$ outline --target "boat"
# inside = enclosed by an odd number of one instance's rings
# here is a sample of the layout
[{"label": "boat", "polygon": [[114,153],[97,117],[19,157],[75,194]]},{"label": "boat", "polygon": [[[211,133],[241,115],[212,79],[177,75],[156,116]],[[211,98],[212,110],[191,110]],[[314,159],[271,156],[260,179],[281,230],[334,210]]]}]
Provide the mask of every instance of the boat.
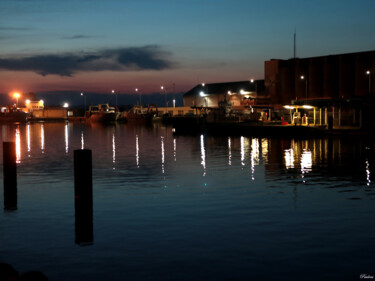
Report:
[{"label": "boat", "polygon": [[12,107],[3,107],[1,108],[0,117],[0,122],[3,123],[14,123],[27,122],[29,117],[29,114],[23,111],[18,108]]},{"label": "boat", "polygon": [[97,104],[99,105],[94,105],[89,107],[89,109],[86,113],[86,117],[88,121],[95,122],[114,122],[119,118],[120,114],[121,113],[117,112],[115,107],[108,106],[110,105],[108,104]]},{"label": "boat", "polygon": [[157,105],[149,105],[148,107],[138,106],[139,105],[132,107],[126,114],[126,120],[129,122],[150,122],[158,119],[158,110],[156,106]]}]

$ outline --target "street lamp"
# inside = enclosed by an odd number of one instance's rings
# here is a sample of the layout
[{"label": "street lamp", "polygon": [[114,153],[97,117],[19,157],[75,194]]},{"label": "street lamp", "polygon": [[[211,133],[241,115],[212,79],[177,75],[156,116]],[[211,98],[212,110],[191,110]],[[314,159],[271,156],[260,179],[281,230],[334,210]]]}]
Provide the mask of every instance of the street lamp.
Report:
[{"label": "street lamp", "polygon": [[138,90],[139,92],[140,97],[139,95],[140,101],[140,106],[142,106],[141,95],[141,90],[140,92],[138,88],[135,88],[135,90],[138,94]]},{"label": "street lamp", "polygon": [[85,93],[81,93],[81,96],[85,97],[84,98],[84,112],[86,108],[86,95],[83,94]]},{"label": "street lamp", "polygon": [[307,79],[303,74],[300,78],[302,79],[300,80],[305,80],[305,92],[306,100],[307,102],[308,92],[308,86],[307,82],[308,84]]},{"label": "street lamp", "polygon": [[117,96],[114,89],[113,91],[112,89],[112,94],[116,95],[115,96],[115,111],[117,111]]},{"label": "street lamp", "polygon": [[13,96],[16,98],[16,106],[18,109],[18,100],[20,96],[20,95],[17,91],[16,94],[15,92]]},{"label": "street lamp", "polygon": [[164,95],[165,103],[166,107],[168,107],[167,99],[167,95],[166,90],[164,86],[161,86],[161,90],[164,91]]},{"label": "street lamp", "polygon": [[366,75],[368,75],[369,81],[369,95],[371,92],[371,72],[372,71],[368,70],[366,71]]},{"label": "street lamp", "polygon": [[[255,93],[257,93],[257,84],[254,79],[250,79],[250,83],[255,85],[255,89]],[[255,84],[254,83],[255,81]]]}]

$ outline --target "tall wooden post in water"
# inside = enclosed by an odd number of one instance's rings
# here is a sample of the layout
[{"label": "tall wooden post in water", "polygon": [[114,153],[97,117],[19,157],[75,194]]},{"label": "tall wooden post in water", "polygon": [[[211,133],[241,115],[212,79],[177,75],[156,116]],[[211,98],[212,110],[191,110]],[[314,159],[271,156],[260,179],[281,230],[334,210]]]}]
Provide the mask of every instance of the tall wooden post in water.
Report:
[{"label": "tall wooden post in water", "polygon": [[17,176],[16,153],[16,147],[15,142],[3,142],[3,171],[4,193],[4,208],[8,210],[17,210]]},{"label": "tall wooden post in water", "polygon": [[85,149],[74,151],[74,180],[75,188],[74,186],[75,194],[75,226],[76,236],[75,243],[81,245],[89,245],[93,243],[93,202],[92,179],[92,155],[91,150]]}]

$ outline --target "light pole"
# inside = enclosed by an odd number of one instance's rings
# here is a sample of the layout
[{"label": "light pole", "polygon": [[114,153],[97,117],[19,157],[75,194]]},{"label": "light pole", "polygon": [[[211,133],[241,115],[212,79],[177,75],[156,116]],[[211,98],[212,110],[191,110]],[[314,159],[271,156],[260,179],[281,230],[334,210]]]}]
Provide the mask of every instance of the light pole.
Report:
[{"label": "light pole", "polygon": [[138,94],[138,90],[139,92],[140,97],[139,95],[140,102],[140,106],[142,107],[141,94],[141,90],[140,92],[138,88],[137,88],[135,90]]},{"label": "light pole", "polygon": [[84,98],[84,113],[86,110],[86,95],[83,94],[85,93],[81,93],[81,96],[85,97]]},{"label": "light pole", "polygon": [[115,111],[117,111],[117,94],[115,92],[115,90],[112,90],[112,94],[114,94],[115,96]]},{"label": "light pole", "polygon": [[369,83],[369,90],[368,91],[370,95],[371,91],[371,72],[372,71],[368,70],[366,71],[366,75],[368,75]]},{"label": "light pole", "polygon": [[307,103],[308,91],[308,86],[307,82],[308,84],[307,79],[303,74],[300,78],[302,79],[300,80],[305,80],[305,91],[306,101]]},{"label": "light pole", "polygon": [[208,107],[208,104],[206,96],[208,96],[208,85],[207,87],[205,83],[202,83],[201,85],[203,89],[204,90],[200,92],[200,95],[204,97],[204,106],[207,107]]},{"label": "light pole", "polygon": [[167,95],[166,90],[164,86],[161,86],[161,90],[164,91],[164,95],[165,103],[166,107],[168,107],[167,99]]},{"label": "light pole", "polygon": [[176,101],[175,96],[175,83],[172,84],[173,88],[173,108],[175,108]]},{"label": "light pole", "polygon": [[[250,79],[250,83],[255,85],[255,92],[257,95],[257,84],[255,80],[254,79]],[[254,82],[255,82],[255,83],[254,84]]]},{"label": "light pole", "polygon": [[13,96],[16,98],[16,106],[18,109],[18,100],[20,96],[20,95],[17,91],[16,94],[15,92]]}]

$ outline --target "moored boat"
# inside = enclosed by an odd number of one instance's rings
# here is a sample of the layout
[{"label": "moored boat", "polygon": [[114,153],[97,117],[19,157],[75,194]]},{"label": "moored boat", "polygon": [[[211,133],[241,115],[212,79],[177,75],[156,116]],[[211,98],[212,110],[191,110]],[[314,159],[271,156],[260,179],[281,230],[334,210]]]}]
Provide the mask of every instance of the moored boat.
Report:
[{"label": "moored boat", "polygon": [[120,115],[120,113],[116,111],[115,107],[112,107],[107,104],[98,104],[100,105],[90,106],[88,111],[86,112],[86,116],[89,121],[94,122],[115,122],[118,118]]},{"label": "moored boat", "polygon": [[10,123],[25,122],[28,120],[29,114],[17,108],[15,108],[5,107],[1,109],[0,116],[0,122],[3,123]]},{"label": "moored boat", "polygon": [[129,110],[126,114],[126,118],[128,122],[150,122],[154,120],[158,117],[158,111],[156,106],[154,105],[149,105],[148,107],[136,106],[135,106]]}]

